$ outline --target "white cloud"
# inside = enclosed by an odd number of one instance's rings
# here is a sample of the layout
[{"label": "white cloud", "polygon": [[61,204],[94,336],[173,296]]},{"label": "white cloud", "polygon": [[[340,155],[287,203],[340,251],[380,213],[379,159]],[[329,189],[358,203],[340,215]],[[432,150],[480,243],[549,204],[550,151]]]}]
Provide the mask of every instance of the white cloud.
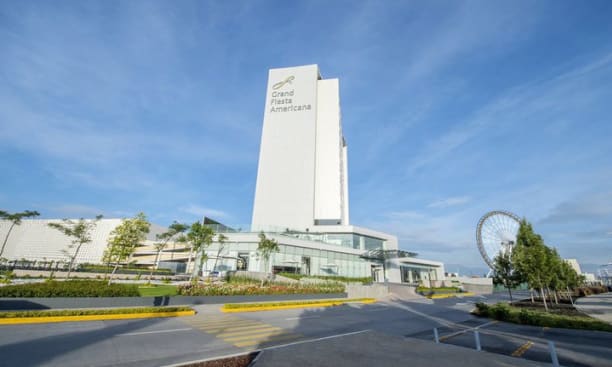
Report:
[{"label": "white cloud", "polygon": [[201,217],[205,216],[210,217],[213,219],[218,218],[227,218],[231,216],[223,211],[215,209],[205,207],[193,204],[190,204],[179,208],[180,211],[197,216]]},{"label": "white cloud", "polygon": [[427,205],[428,208],[444,208],[465,204],[471,201],[471,197],[467,196],[461,196],[459,197],[452,197],[440,200],[438,200]]}]

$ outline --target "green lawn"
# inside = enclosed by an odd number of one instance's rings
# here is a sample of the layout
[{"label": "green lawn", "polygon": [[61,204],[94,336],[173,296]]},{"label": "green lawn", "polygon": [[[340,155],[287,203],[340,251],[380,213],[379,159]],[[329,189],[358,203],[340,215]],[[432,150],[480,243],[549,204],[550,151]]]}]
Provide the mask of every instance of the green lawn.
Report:
[{"label": "green lawn", "polygon": [[145,297],[168,296],[173,296],[177,295],[177,287],[172,285],[156,285],[144,286],[145,285],[137,287],[141,297]]}]

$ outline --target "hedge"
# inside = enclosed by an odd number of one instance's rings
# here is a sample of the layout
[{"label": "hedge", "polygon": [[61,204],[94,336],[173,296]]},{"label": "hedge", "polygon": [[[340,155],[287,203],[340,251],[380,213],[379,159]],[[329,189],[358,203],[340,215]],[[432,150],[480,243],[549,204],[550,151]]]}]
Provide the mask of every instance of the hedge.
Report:
[{"label": "hedge", "polygon": [[368,284],[373,282],[372,277],[355,277],[333,276],[303,275],[304,274],[287,273],[283,272],[278,274],[284,277],[290,278],[292,279],[299,280],[303,278],[310,278],[321,279],[330,281],[334,281],[347,283],[352,282],[360,282],[364,284]]},{"label": "hedge", "polygon": [[480,316],[492,318],[497,320],[519,324],[547,327],[593,330],[612,332],[612,325],[592,318],[587,316],[576,316],[562,315],[546,312],[518,308],[509,306],[503,303],[498,303],[492,306],[482,303],[477,303],[476,308],[473,313]]},{"label": "hedge", "polygon": [[[157,269],[130,268],[124,268],[119,268],[116,270],[116,274],[137,275],[149,275],[152,271],[153,275],[164,275],[169,276],[175,274],[172,270],[163,268]],[[78,272],[108,273],[109,275],[112,271],[114,267],[110,267],[103,265],[95,265],[89,264],[80,266],[75,270]]]},{"label": "hedge", "polygon": [[182,306],[177,307],[148,307],[126,308],[100,309],[85,309],[63,310],[24,311],[4,312],[0,312],[0,318],[32,317],[70,316],[95,315],[133,314],[140,313],[160,313],[186,311],[191,311],[191,307]]},{"label": "hedge", "polygon": [[311,305],[331,303],[338,303],[361,302],[370,302],[375,300],[372,298],[357,298],[353,299],[339,299],[317,300],[295,301],[272,302],[254,303],[238,303],[224,304],[223,309],[238,309],[260,307],[277,307],[297,305]]},{"label": "hedge", "polygon": [[0,297],[99,297],[139,297],[138,284],[121,284],[115,283],[108,285],[106,281],[90,280],[68,280],[66,281],[47,281],[43,282],[0,287]]}]

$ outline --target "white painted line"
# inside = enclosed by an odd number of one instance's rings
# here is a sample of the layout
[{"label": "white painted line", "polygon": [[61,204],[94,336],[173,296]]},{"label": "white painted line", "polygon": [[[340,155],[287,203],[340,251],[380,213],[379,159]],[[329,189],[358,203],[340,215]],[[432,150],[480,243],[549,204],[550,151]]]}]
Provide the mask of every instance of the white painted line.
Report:
[{"label": "white painted line", "polygon": [[149,334],[162,333],[168,333],[172,332],[185,331],[192,330],[192,328],[182,328],[178,329],[173,329],[161,330],[151,331],[141,332],[129,333],[119,334],[116,336],[132,336]]},{"label": "white painted line", "polygon": [[324,337],[313,339],[299,341],[270,347],[268,347],[261,350],[267,350],[281,348],[289,346],[307,343],[330,339],[341,337],[351,335],[362,333],[370,331],[370,329],[364,329],[366,330],[361,330],[359,331],[340,334]]},{"label": "white painted line", "polygon": [[316,318],[320,318],[320,316],[316,316],[312,315],[314,316],[310,316],[296,317],[287,318],[284,320],[296,320],[307,319]]}]

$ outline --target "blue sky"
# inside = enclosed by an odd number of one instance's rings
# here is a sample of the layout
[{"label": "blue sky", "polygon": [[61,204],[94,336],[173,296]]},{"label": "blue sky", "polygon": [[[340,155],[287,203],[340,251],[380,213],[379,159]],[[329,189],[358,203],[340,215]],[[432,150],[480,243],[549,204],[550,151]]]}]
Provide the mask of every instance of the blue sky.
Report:
[{"label": "blue sky", "polygon": [[609,1],[482,1],[470,2],[428,1],[243,1],[0,1],[0,208],[8,211],[37,210],[45,217],[125,217],[143,210],[154,223],[191,222],[205,214],[227,223],[250,223],[268,69],[318,63],[324,78],[340,78],[343,130],[349,146],[351,223],[397,234],[402,248],[418,252],[422,257],[484,268],[475,244],[475,228],[479,218],[490,209],[506,209],[528,219],[549,244],[558,248],[562,256],[597,264],[612,260],[612,5]]}]

